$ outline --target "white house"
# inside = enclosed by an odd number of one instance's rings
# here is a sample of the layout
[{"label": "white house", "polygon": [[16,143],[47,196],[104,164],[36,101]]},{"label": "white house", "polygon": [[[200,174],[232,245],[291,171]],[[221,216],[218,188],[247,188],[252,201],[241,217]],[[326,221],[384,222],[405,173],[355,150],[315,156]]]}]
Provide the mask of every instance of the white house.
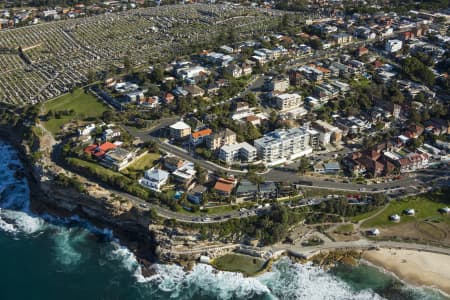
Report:
[{"label": "white house", "polygon": [[143,186],[154,191],[155,191],[159,192],[162,186],[166,184],[168,180],[169,176],[169,173],[163,170],[159,169],[150,169],[146,171],[145,171],[144,175],[145,176],[140,179],[139,178],[139,183]]},{"label": "white house", "polygon": [[78,134],[81,136],[86,136],[90,134],[94,131],[96,127],[95,124],[90,124],[88,125],[83,128],[78,129]]}]

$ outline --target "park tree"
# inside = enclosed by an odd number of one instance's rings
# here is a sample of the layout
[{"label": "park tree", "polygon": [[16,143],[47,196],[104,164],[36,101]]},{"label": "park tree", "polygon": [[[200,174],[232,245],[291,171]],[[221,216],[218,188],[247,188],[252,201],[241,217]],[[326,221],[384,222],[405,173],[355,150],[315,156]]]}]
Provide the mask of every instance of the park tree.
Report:
[{"label": "park tree", "polygon": [[206,183],[207,177],[207,173],[206,169],[201,166],[197,163],[194,166],[194,167],[196,171],[196,179],[198,183],[202,185]]},{"label": "park tree", "polygon": [[130,72],[131,70],[131,61],[128,55],[127,55],[123,57],[123,62],[124,68],[126,72]]},{"label": "park tree", "polygon": [[247,93],[243,96],[243,100],[248,103],[250,107],[253,107],[257,105],[257,98],[254,93],[250,92],[248,93]]},{"label": "park tree", "polygon": [[153,70],[150,75],[150,79],[154,82],[156,82],[158,83],[163,81],[164,77],[164,70],[159,66],[155,66],[153,69]]},{"label": "park tree", "polygon": [[302,174],[306,174],[305,173],[309,168],[309,161],[306,157],[302,157],[299,162],[298,168],[298,172]]}]

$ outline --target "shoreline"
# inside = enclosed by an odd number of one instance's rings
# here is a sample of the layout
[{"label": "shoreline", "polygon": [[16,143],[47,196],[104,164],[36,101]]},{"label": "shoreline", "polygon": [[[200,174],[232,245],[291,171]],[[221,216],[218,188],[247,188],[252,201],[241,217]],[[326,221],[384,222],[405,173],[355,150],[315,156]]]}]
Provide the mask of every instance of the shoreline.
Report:
[{"label": "shoreline", "polygon": [[[93,217],[84,210],[82,205],[72,200],[84,197],[76,191],[72,190],[66,195],[67,203],[75,203],[76,207],[74,210],[68,208],[63,205],[58,205],[59,201],[54,201],[55,193],[50,194],[42,188],[42,184],[26,153],[29,151],[23,143],[22,139],[17,136],[11,134],[12,128],[8,129],[0,126],[0,141],[10,145],[16,152],[24,170],[24,177],[26,178],[29,189],[29,201],[30,211],[38,216],[45,214],[58,218],[69,218],[74,216],[78,216],[98,228],[111,230],[120,245],[126,247],[129,251],[133,253],[141,268],[142,273],[145,277],[154,275],[153,264],[158,263],[159,259],[155,251],[157,244],[150,232],[144,234],[140,224],[136,221],[134,227],[129,224],[123,226],[121,222],[114,224],[106,213],[107,218],[99,218]],[[59,188],[52,186],[55,190]]]},{"label": "shoreline", "polygon": [[415,286],[429,288],[438,291],[444,296],[450,298],[450,256],[431,252],[413,250],[399,249],[381,248],[377,250],[368,250],[363,252],[362,261],[374,266],[392,275],[401,281]]},{"label": "shoreline", "polygon": [[[417,286],[435,289],[447,297],[450,295],[450,264],[450,256],[448,255],[416,250],[411,250],[383,248],[379,250],[353,249],[362,251],[362,261],[366,261],[390,273],[401,281]],[[61,217],[65,217],[77,214],[91,222],[96,226],[112,229],[115,236],[119,239],[120,243],[131,251],[136,257],[142,269],[144,278],[153,274],[151,265],[159,261],[155,255],[155,248],[158,243],[154,240],[150,242],[151,246],[144,240],[144,246],[142,236],[135,226],[122,228],[116,224],[112,224],[91,216],[78,207],[75,211],[60,207],[43,199],[47,195],[41,188],[39,180],[36,178],[26,153],[24,145],[20,143],[18,139],[11,136],[10,132],[0,128],[0,138],[14,147],[18,154],[26,170],[25,174],[30,188],[30,202],[32,211],[39,213],[49,213]],[[270,271],[270,267],[258,272],[258,275]],[[444,257],[445,265],[441,262]],[[131,239],[131,232],[135,233]],[[297,260],[296,263],[302,263]]]},{"label": "shoreline", "polygon": [[[414,287],[428,289],[436,292],[446,298],[450,298],[450,255],[428,251],[411,250],[391,248],[379,248],[375,250],[357,249],[340,251],[336,252],[332,251],[328,252],[340,255],[347,255],[355,259],[356,264],[362,263],[373,267],[386,274],[394,278],[403,284]],[[283,257],[287,257],[294,263],[303,265],[308,262],[314,262],[315,256],[305,260],[298,259],[297,257],[288,255],[282,255],[277,258],[267,260],[266,265],[270,260],[270,265],[265,267],[261,270],[254,274],[250,275],[237,271],[247,277],[256,277],[271,271],[271,265]],[[332,269],[334,263],[341,263],[353,265],[351,261],[337,260],[333,262],[329,261],[318,265],[325,270],[330,266]],[[222,271],[229,271],[221,268],[217,268],[214,264],[210,264],[215,270]],[[251,255],[241,254],[245,256],[249,259],[253,259]],[[358,258],[357,252],[361,256]]]}]

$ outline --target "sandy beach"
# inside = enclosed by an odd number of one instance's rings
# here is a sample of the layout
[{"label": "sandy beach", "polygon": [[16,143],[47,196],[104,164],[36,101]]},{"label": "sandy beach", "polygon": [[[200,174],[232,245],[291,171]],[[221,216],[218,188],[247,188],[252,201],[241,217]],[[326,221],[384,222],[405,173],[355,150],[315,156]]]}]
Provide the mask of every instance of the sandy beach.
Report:
[{"label": "sandy beach", "polygon": [[446,255],[428,252],[423,252],[411,250],[387,249],[383,248],[379,250],[372,250],[364,252],[363,257],[364,259],[393,273],[406,282],[416,285],[432,287],[437,288],[450,296],[450,256]]}]

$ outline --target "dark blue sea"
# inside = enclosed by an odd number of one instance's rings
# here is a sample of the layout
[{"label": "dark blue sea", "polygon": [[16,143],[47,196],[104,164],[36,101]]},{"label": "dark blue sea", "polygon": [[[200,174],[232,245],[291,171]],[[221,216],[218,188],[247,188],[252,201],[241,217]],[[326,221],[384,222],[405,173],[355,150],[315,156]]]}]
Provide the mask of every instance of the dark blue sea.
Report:
[{"label": "dark blue sea", "polygon": [[252,278],[245,278],[241,274],[226,272],[218,272],[209,266],[200,264],[190,272],[185,272],[180,267],[172,265],[155,265],[155,275],[144,278],[132,253],[120,245],[110,230],[96,228],[75,216],[68,219],[60,219],[49,216],[36,216],[29,211],[29,190],[26,180],[14,177],[15,170],[22,167],[14,148],[0,141],[0,300],[23,299],[69,300],[108,299],[275,299],[305,299],[309,300],[342,299],[446,299],[436,291],[405,285],[390,275],[375,268],[364,264],[355,267],[341,266],[327,272],[315,266],[295,264],[286,258],[275,263],[271,272]]}]

